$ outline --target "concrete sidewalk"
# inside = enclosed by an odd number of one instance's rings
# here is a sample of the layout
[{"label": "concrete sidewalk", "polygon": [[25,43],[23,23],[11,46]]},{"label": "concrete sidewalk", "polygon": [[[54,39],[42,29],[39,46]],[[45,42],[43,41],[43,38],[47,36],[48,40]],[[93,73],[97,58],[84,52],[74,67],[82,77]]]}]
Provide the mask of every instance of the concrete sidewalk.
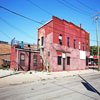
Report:
[{"label": "concrete sidewalk", "polygon": [[6,77],[17,74],[21,73],[19,72],[18,72],[10,70],[2,70],[1,68],[0,73],[0,79]]},{"label": "concrete sidewalk", "polygon": [[[1,76],[0,77],[3,76],[3,74],[3,72],[5,76],[6,74],[7,76],[9,72],[9,77],[8,75],[8,77],[0,78],[0,87],[2,87],[10,85],[25,84],[26,83],[35,82],[49,80],[60,78],[68,77],[78,75],[78,74],[82,75],[83,73],[83,75],[90,74],[94,74],[92,73],[96,74],[100,74],[100,72],[97,71],[92,69],[88,69],[90,70],[85,70],[71,71],[56,72],[48,72],[50,73],[44,72],[37,72],[33,71],[23,72],[19,72],[21,73],[12,71],[11,70],[9,71],[3,71],[5,72],[1,71],[1,69],[0,72],[2,72]],[[13,74],[18,73],[20,74]],[[14,75],[10,75],[11,74],[12,74]]]}]

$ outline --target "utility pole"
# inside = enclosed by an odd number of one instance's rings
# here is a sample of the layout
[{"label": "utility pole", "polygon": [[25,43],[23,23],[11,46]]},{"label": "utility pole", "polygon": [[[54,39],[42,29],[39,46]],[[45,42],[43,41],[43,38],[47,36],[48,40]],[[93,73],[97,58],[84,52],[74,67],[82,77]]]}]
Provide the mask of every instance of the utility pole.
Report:
[{"label": "utility pole", "polygon": [[97,42],[98,54],[98,71],[100,71],[100,57],[99,54],[100,56],[99,51],[99,43],[98,36],[98,32],[97,21],[100,17],[97,16],[100,14],[100,12],[94,16],[92,17],[95,17],[96,25],[96,30]]}]

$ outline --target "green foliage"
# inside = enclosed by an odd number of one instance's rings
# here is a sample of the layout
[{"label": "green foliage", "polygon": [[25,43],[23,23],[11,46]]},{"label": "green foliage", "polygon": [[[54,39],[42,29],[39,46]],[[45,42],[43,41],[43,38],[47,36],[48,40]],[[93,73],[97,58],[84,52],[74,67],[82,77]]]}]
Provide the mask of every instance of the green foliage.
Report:
[{"label": "green foliage", "polygon": [[10,68],[4,66],[0,66],[0,69],[7,70]]},{"label": "green foliage", "polygon": [[[97,46],[90,46],[90,55],[95,56],[99,55],[98,54],[97,50],[98,52],[98,50]],[[100,46],[99,49],[100,51]]]},{"label": "green foliage", "polygon": [[32,72],[29,73],[32,74]]}]

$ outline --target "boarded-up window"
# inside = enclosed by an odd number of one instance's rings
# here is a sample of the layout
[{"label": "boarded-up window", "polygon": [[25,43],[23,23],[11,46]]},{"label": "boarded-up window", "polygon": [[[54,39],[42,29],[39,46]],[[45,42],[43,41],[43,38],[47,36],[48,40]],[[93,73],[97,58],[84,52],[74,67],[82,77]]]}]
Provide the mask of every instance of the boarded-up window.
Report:
[{"label": "boarded-up window", "polygon": [[25,66],[25,54],[21,53],[20,56],[20,64],[21,66]]},{"label": "boarded-up window", "polygon": [[83,52],[84,50],[84,42],[83,44]]},{"label": "boarded-up window", "polygon": [[58,65],[61,65],[61,56],[58,56]]},{"label": "boarded-up window", "polygon": [[75,44],[76,46],[76,41],[74,39],[74,48],[76,48],[76,47]]},{"label": "boarded-up window", "polygon": [[45,45],[44,44],[44,37],[41,37],[41,46]]},{"label": "boarded-up window", "polygon": [[86,66],[88,66],[88,57],[86,55]]},{"label": "boarded-up window", "polygon": [[67,57],[67,65],[70,65],[70,57]]},{"label": "boarded-up window", "polygon": [[33,55],[33,66],[37,66],[37,55]]},{"label": "boarded-up window", "polygon": [[71,38],[67,37],[67,46],[70,47],[70,39]]}]

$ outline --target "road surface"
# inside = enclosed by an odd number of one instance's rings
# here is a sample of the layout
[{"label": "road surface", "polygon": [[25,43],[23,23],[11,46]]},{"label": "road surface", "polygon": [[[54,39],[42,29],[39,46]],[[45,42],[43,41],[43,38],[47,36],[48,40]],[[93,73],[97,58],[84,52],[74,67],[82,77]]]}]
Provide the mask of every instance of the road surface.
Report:
[{"label": "road surface", "polygon": [[51,80],[52,79],[45,80],[29,83],[17,85],[13,85],[1,88],[0,89],[0,100],[100,100],[100,74],[87,74],[85,75],[79,75],[71,77],[56,78]]}]

